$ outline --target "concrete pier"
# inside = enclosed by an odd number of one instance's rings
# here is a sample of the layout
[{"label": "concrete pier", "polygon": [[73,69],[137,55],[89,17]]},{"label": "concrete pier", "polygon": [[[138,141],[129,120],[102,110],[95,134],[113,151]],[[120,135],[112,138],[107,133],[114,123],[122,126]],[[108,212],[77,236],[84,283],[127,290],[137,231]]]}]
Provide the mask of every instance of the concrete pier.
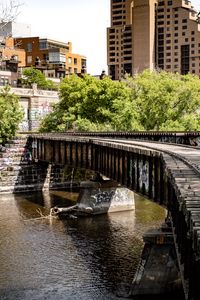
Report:
[{"label": "concrete pier", "polygon": [[144,235],[144,239],[145,245],[141,256],[141,260],[133,282],[130,294],[133,296],[133,299],[149,299],[148,297],[149,296],[153,297],[151,299],[161,299],[169,299],[169,297],[176,297],[172,299],[180,300],[184,299],[184,295],[180,276],[178,266],[174,244],[173,235],[170,229],[166,230],[160,229],[151,230]]},{"label": "concrete pier", "polygon": [[55,216],[64,217],[62,216],[72,214],[81,215],[94,215],[115,212],[131,210],[135,210],[134,192],[126,188],[114,185],[116,184],[112,181],[104,182],[106,183],[101,182],[101,184],[98,182],[88,181],[86,182],[82,182],[80,187],[81,191],[76,205],[71,208],[60,208],[56,207],[51,210],[51,214]]}]

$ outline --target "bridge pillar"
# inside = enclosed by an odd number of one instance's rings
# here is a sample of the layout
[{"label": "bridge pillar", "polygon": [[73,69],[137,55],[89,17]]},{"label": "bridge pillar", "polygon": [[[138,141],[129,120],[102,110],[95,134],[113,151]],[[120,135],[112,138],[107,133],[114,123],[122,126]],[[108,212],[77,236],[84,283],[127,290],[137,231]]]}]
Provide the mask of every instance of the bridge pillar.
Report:
[{"label": "bridge pillar", "polygon": [[142,296],[148,299],[148,298],[153,299],[153,295],[155,296],[164,297],[165,300],[171,297],[178,299],[183,299],[184,297],[182,285],[181,283],[177,261],[172,232],[170,228],[164,227],[165,228],[150,230],[144,235],[144,239],[145,245],[141,256],[141,260],[134,278],[131,290],[130,295],[138,297]]}]

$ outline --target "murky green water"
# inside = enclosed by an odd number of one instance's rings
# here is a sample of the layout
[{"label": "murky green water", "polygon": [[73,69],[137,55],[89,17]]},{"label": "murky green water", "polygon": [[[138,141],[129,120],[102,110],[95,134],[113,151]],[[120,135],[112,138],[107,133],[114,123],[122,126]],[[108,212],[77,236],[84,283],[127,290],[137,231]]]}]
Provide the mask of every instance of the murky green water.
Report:
[{"label": "murky green water", "polygon": [[41,214],[48,215],[50,208],[55,205],[72,205],[72,201],[66,200],[70,198],[76,199],[77,193],[58,191],[53,191],[49,194],[44,195],[40,194],[19,195],[15,196],[9,195],[0,196],[0,299],[19,300],[25,299],[30,300],[84,299],[96,299],[100,300],[111,299],[125,299],[128,294],[129,288],[135,272],[143,245],[142,236],[147,229],[159,226],[164,220],[165,212],[162,208],[136,195],[136,210],[127,212],[115,213],[86,218],[59,220],[46,218],[38,219]]}]

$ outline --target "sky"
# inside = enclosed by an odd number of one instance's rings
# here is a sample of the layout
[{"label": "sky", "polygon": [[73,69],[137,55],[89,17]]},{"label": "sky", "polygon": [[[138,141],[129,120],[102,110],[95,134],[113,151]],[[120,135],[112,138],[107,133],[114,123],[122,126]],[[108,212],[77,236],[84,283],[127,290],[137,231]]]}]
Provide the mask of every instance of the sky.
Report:
[{"label": "sky", "polygon": [[[101,74],[102,70],[107,71],[106,28],[110,26],[110,0],[20,0],[24,3],[20,8],[20,13],[17,18],[16,22],[30,24],[31,26],[31,36],[38,36],[41,38],[47,38],[57,40],[63,42],[72,42],[72,52],[78,54],[85,55],[87,58],[87,72],[93,75]],[[200,0],[191,0],[194,7],[198,10],[200,10]]]},{"label": "sky", "polygon": [[102,70],[107,70],[106,46],[106,28],[110,26],[110,0],[31,0],[21,0],[24,4],[20,9],[20,13],[17,18],[17,22],[31,24],[31,36],[38,36],[41,38],[48,38],[64,42],[72,42],[72,52],[74,53],[83,55],[87,57],[87,72],[93,75],[101,74]]}]

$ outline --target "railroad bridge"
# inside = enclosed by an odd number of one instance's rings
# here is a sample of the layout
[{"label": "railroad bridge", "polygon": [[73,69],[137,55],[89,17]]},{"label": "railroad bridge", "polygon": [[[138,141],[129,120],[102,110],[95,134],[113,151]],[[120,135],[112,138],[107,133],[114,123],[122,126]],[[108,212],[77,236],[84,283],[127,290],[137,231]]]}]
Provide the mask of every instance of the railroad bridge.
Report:
[{"label": "railroad bridge", "polygon": [[182,274],[182,278],[184,289],[186,299],[200,300],[200,187],[200,148],[187,145],[168,143],[153,142],[148,140],[134,140],[121,135],[103,136],[76,134],[70,134],[40,134],[30,136],[34,159],[57,164],[64,164],[93,170],[99,172],[136,192],[144,195],[168,209],[171,217],[178,252],[180,257],[179,266]]}]

